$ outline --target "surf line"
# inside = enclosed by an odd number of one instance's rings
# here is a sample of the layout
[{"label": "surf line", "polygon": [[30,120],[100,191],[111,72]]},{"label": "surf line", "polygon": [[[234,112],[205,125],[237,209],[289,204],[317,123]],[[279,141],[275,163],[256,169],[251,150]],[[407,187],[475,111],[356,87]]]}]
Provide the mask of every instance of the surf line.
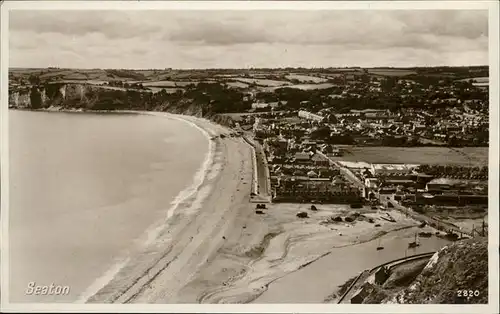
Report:
[{"label": "surf line", "polygon": [[[174,119],[188,124],[200,131],[205,137],[209,144],[209,147],[202,164],[194,176],[192,184],[178,193],[171,203],[171,207],[167,210],[166,219],[159,224],[156,223],[146,229],[143,236],[138,238],[147,238],[139,245],[144,249],[153,244],[158,238],[161,233],[168,225],[169,221],[181,204],[196,194],[196,193],[205,181],[214,161],[216,146],[214,142],[210,140],[211,134],[206,130],[188,118],[168,113],[150,112],[139,112],[139,113],[167,118],[168,119]],[[130,257],[124,257],[116,262],[101,276],[96,279],[77,299],[76,303],[85,303],[93,296],[99,293],[100,290],[110,283],[123,268],[131,261]]]}]

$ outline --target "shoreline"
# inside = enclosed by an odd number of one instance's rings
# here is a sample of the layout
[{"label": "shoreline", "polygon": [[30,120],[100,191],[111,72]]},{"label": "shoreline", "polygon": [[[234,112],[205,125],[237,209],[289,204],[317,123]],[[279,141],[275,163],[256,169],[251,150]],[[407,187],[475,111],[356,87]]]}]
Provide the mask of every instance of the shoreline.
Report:
[{"label": "shoreline", "polygon": [[[196,193],[201,189],[214,165],[214,158],[216,151],[216,144],[210,138],[214,132],[201,126],[199,121],[195,122],[187,117],[174,114],[161,112],[121,111],[114,111],[111,113],[124,114],[132,114],[147,115],[167,119],[174,119],[190,125],[195,128],[204,135],[208,143],[208,149],[204,159],[193,177],[192,183],[179,192],[172,201],[166,212],[165,219],[148,227],[144,232],[143,235],[136,240],[140,249],[146,250],[153,245],[163,234],[172,222],[170,221],[175,215],[181,205],[185,202],[196,199]],[[93,300],[102,298],[101,291],[113,282],[120,273],[124,271],[129,263],[133,263],[135,256],[126,256],[117,262],[100,277],[78,298],[77,303],[85,303]]]}]

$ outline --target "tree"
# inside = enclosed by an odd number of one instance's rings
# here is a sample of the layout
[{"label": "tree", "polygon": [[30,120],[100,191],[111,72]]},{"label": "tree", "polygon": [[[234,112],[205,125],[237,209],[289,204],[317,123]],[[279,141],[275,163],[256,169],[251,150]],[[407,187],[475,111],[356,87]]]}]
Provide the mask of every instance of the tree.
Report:
[{"label": "tree", "polygon": [[323,126],[319,128],[311,133],[311,138],[314,139],[328,139],[330,136],[331,131],[329,127],[327,126]]},{"label": "tree", "polygon": [[38,85],[40,84],[40,80],[39,76],[34,75],[30,75],[28,79],[29,83],[32,85]]},{"label": "tree", "polygon": [[30,107],[33,109],[38,109],[42,107],[42,100],[40,92],[39,93],[38,88],[34,87],[32,87],[30,94]]}]

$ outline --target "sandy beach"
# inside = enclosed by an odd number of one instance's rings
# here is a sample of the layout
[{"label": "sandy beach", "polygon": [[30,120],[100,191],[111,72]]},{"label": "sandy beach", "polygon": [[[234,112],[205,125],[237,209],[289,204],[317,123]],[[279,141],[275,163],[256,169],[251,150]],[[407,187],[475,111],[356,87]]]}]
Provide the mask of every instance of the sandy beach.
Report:
[{"label": "sandy beach", "polygon": [[[369,243],[373,246],[373,240],[393,232],[400,232],[417,226],[417,222],[396,211],[389,212],[396,222],[389,222],[380,218],[388,212],[365,208],[353,210],[347,205],[318,205],[318,211],[311,212],[309,204],[268,204],[263,216],[255,213],[255,203],[251,202],[253,167],[251,146],[240,137],[214,137],[221,134],[230,134],[230,130],[207,120],[188,116],[174,116],[162,113],[146,113],[184,120],[204,130],[212,143],[212,152],[206,174],[194,193],[182,201],[168,217],[149,232],[142,251],[137,254],[137,258],[127,261],[119,271],[110,271],[107,283],[96,293],[83,300],[92,303],[268,303],[294,302],[281,293],[280,282],[303,270],[312,271],[315,275],[298,276],[293,282],[285,281],[288,290],[299,282],[309,282],[313,284],[330,267],[319,261],[346,247],[357,247],[356,244]],[[323,223],[330,217],[339,215],[345,217],[355,211],[365,216],[355,222]],[[358,273],[358,268],[343,270],[341,275],[329,272],[332,278],[323,279],[341,283]],[[322,302],[336,286],[324,285],[317,302]],[[299,219],[295,214],[300,210],[309,211],[309,218]],[[372,251],[364,255],[364,259],[369,261]],[[405,233],[405,237],[412,237],[414,231]]]}]

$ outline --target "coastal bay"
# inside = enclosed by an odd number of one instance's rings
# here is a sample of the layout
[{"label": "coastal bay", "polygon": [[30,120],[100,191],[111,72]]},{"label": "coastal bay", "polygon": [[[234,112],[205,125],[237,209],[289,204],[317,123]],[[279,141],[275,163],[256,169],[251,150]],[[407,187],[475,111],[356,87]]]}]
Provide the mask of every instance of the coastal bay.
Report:
[{"label": "coastal bay", "polygon": [[[101,275],[130,256],[147,228],[162,217],[180,191],[189,186],[208,149],[208,143],[199,131],[182,122],[132,114],[100,114],[47,112],[35,112],[10,110],[10,201],[9,230],[11,302],[73,302]],[[52,285],[70,286],[70,293],[63,295],[26,295],[25,291],[31,281],[39,285]]]}]

